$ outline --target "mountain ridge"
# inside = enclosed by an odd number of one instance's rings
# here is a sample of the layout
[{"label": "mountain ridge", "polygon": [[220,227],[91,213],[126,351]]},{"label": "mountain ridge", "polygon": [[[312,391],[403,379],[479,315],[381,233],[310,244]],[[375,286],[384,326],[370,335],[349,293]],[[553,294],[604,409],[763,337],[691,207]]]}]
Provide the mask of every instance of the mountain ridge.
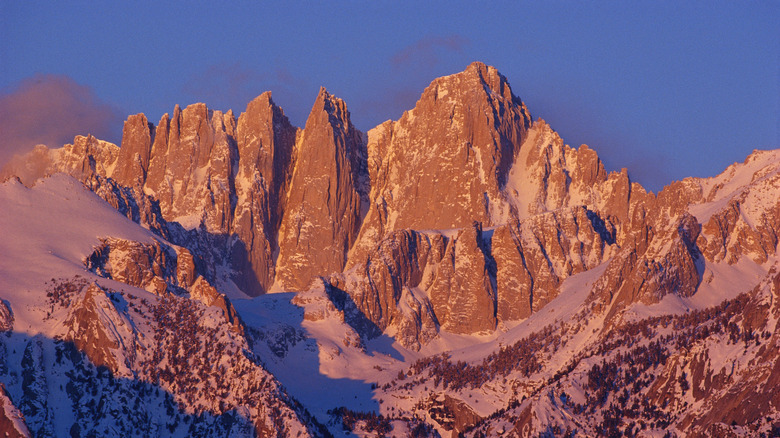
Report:
[{"label": "mountain ridge", "polygon": [[[780,222],[780,153],[759,150],[712,178],[689,178],[670,184],[655,195],[630,179],[626,170],[608,173],[591,147],[571,148],[542,118],[532,122],[528,109],[497,69],[475,62],[459,73],[436,79],[423,92],[414,109],[363,134],[352,125],[346,103],[321,88],[304,128],[293,127],[267,91],[251,101],[240,116],[194,104],[162,116],[156,127],[142,114],[127,117],[121,147],[87,136],[55,150],[40,147],[8,164],[2,173],[10,211],[23,211],[25,194],[49,190],[53,205],[67,205],[78,192],[68,174],[95,196],[88,209],[103,201],[119,213],[106,220],[125,232],[94,236],[79,230],[80,250],[63,255],[70,277],[59,279],[78,300],[62,301],[68,312],[54,317],[72,330],[51,336],[73,344],[96,366],[162,386],[187,411],[210,412],[204,427],[216,432],[229,409],[245,412],[236,394],[224,393],[197,408],[178,382],[189,374],[160,378],[156,370],[174,357],[145,353],[138,369],[127,359],[142,341],[138,334],[116,334],[117,320],[160,333],[159,323],[121,308],[142,294],[150,310],[172,305],[183,319],[205,314],[203,333],[215,327],[241,351],[241,365],[283,389],[271,391],[259,409],[230,420],[259,436],[272,432],[280,417],[264,415],[264,405],[287,412],[284,428],[314,435],[340,432],[340,426],[369,436],[381,426],[400,436],[415,429],[431,436],[461,433],[495,435],[499,430],[586,436],[615,433],[768,433],[780,419],[758,379],[749,376],[749,361],[778,361],[761,344],[780,345],[773,302]],[[355,402],[337,397],[344,405],[328,405],[299,380],[312,364],[295,364],[296,354],[319,366],[325,389],[339,378],[375,382],[370,390],[355,385]],[[731,424],[717,424],[714,410],[726,392],[743,387],[762,408]],[[718,378],[719,346],[730,352],[746,373]],[[7,280],[9,316],[26,300],[15,280]],[[652,353],[652,366],[631,368],[633,387],[622,365],[625,357],[646,358]],[[31,404],[19,405],[20,381],[3,378],[14,404],[28,416]],[[192,334],[166,324],[165,343],[180,344]],[[5,322],[14,337],[23,320],[34,324],[35,311]],[[626,396],[607,385],[603,373],[622,378]],[[44,431],[51,420],[32,414],[29,426]],[[10,230],[24,230],[8,213],[0,217]],[[691,339],[699,356],[690,357],[679,339]],[[696,406],[697,414],[683,415],[682,405]],[[680,326],[679,336],[665,331],[670,323]],[[21,269],[7,260],[3,273]],[[315,407],[313,418],[297,399]],[[30,297],[31,309],[48,309]],[[70,194],[59,194],[56,184],[67,186]],[[73,217],[89,212],[67,207]],[[44,346],[42,356],[60,347]],[[744,353],[730,346],[745,343]],[[91,281],[73,280],[75,272]]]}]

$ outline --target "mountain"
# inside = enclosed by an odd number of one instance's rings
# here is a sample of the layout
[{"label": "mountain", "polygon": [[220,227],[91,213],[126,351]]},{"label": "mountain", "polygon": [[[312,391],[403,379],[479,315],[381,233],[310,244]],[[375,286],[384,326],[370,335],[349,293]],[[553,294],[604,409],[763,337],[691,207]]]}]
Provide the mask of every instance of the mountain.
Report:
[{"label": "mountain", "polygon": [[165,114],[155,126],[141,113],[127,118],[120,147],[86,135],[56,150],[41,146],[7,164],[0,174],[0,292],[0,398],[0,430],[14,436],[346,436],[776,436],[780,431],[780,401],[774,388],[778,375],[779,317],[780,151],[756,151],[718,176],[675,181],[656,195],[631,180],[626,170],[608,173],[593,148],[568,146],[543,119],[535,119],[504,77],[493,67],[474,62],[462,72],[433,80],[413,109],[364,133],[353,126],[346,102],[320,89],[304,128],[293,127],[268,91],[253,100],[239,117],[196,104]]}]

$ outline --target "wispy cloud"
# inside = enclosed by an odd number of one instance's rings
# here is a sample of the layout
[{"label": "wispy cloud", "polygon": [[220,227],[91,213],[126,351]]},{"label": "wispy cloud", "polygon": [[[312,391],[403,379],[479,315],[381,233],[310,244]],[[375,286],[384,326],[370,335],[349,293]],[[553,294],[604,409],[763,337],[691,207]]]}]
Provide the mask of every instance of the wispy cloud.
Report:
[{"label": "wispy cloud", "polygon": [[459,35],[452,35],[448,36],[431,36],[423,38],[401,50],[391,57],[391,64],[397,68],[413,65],[418,65],[423,64],[429,67],[435,66],[439,61],[442,50],[447,51],[461,52],[465,46],[470,42],[467,39]]},{"label": "wispy cloud", "polygon": [[80,85],[67,76],[57,75],[37,75],[23,81],[13,88],[0,91],[0,167],[15,154],[26,152],[38,144],[44,144],[53,148],[71,142],[76,135],[91,134],[99,138],[117,143],[121,137],[123,115],[113,106],[99,99],[89,87]]}]

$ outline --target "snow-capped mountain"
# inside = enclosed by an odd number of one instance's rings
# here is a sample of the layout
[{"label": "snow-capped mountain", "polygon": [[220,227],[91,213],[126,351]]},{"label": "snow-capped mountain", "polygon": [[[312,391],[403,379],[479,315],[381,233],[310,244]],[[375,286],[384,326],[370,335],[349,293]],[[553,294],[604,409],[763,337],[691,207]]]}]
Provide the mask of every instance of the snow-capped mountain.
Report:
[{"label": "snow-capped mountain", "polygon": [[239,117],[196,104],[165,114],[155,126],[141,113],[126,120],[121,147],[86,135],[56,150],[40,146],[4,167],[0,192],[0,368],[0,431],[13,436],[534,436],[776,436],[780,431],[778,375],[780,268],[780,151],[757,151],[714,178],[677,181],[656,194],[631,181],[627,171],[608,173],[591,147],[570,148],[544,120],[536,120],[497,69],[476,62],[462,72],[432,81],[415,106],[396,121],[388,121],[363,134],[352,125],[346,103],[321,88],[304,128],[294,128],[268,92],[257,97]]}]

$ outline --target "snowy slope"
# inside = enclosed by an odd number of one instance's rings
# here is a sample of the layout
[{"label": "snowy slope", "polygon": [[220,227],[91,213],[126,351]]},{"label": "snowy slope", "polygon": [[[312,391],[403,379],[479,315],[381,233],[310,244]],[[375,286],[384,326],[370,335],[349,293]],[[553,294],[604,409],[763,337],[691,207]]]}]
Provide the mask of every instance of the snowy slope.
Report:
[{"label": "snowy slope", "polygon": [[320,434],[303,409],[295,403],[250,352],[244,336],[227,321],[224,310],[184,297],[165,294],[161,296],[87,272],[85,260],[105,237],[145,243],[161,239],[126,218],[71,177],[59,174],[39,181],[32,189],[11,180],[0,187],[0,225],[6,234],[0,241],[0,284],[3,302],[13,319],[13,329],[0,339],[0,381],[6,386],[12,403],[22,412],[27,427],[37,436],[66,436],[90,432],[103,436],[152,435],[184,436],[222,434],[249,436],[275,430],[281,433]]}]

